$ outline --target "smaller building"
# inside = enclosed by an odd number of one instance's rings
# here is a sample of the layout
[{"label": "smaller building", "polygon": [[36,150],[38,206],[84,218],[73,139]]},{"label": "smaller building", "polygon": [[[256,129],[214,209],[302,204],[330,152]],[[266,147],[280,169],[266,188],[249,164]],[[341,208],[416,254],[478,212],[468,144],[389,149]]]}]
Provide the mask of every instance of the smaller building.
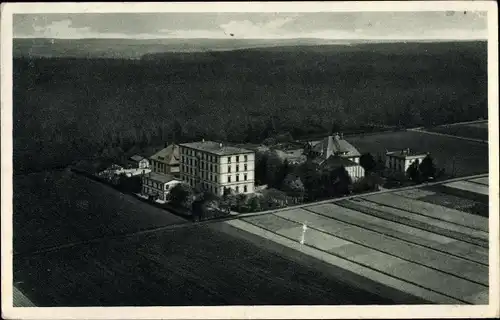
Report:
[{"label": "smaller building", "polygon": [[178,176],[179,175],[180,157],[179,150],[179,146],[175,144],[172,144],[159,151],[150,157],[150,163],[152,171],[156,173],[163,174]]},{"label": "smaller building", "polygon": [[327,137],[321,141],[317,142],[311,142],[306,144],[306,153],[315,158],[317,163],[321,163],[323,161],[327,159],[331,156],[335,156],[347,159],[352,161],[358,164],[361,155],[357,149],[347,141],[344,139],[343,134],[336,134],[336,135]]},{"label": "smaller building", "polygon": [[363,167],[357,163],[349,159],[343,157],[337,156],[330,156],[327,160],[323,161],[320,165],[320,170],[328,171],[332,171],[337,169],[343,166],[346,170],[351,178],[352,182],[356,182],[365,176],[365,171]]},{"label": "smaller building", "polygon": [[144,169],[150,168],[149,167],[149,160],[139,155],[134,155],[129,159],[135,168]]},{"label": "smaller building", "polygon": [[424,158],[429,154],[427,153],[421,153],[412,151],[409,148],[404,150],[398,151],[387,152],[386,154],[385,165],[388,170],[395,172],[406,173],[411,164],[415,162],[421,163]]},{"label": "smaller building", "polygon": [[146,196],[155,198],[161,201],[167,201],[169,192],[173,187],[182,182],[175,179],[173,175],[160,174],[153,172],[151,172],[142,176],[142,194]]}]

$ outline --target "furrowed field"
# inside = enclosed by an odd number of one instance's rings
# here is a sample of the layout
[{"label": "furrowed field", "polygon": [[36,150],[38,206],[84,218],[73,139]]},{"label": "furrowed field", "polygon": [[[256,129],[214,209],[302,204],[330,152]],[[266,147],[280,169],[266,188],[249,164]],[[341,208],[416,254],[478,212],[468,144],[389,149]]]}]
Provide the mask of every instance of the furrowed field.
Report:
[{"label": "furrowed field", "polygon": [[13,183],[14,197],[13,201],[14,213],[13,217],[14,229],[14,252],[18,253],[27,252],[64,244],[137,231],[143,229],[181,223],[185,220],[126,195],[122,194],[107,186],[69,172],[60,171],[41,173],[15,177]]},{"label": "furrowed field", "polygon": [[438,168],[444,168],[447,174],[451,174],[454,172],[456,176],[465,176],[484,173],[488,173],[488,145],[480,143],[418,132],[407,131],[405,132],[393,132],[349,137],[348,140],[363,153],[369,152],[375,155],[382,155],[386,150],[393,151],[403,150],[407,148],[419,152],[430,152]]},{"label": "furrowed field", "polygon": [[[14,284],[38,306],[136,306],[292,304],[386,304],[390,302],[341,283],[338,277],[330,273],[331,267],[326,268],[297,252],[285,252],[283,248],[269,241],[259,240],[258,246],[247,238],[242,239],[240,229],[232,234],[220,231],[217,227],[185,225],[165,230],[139,234],[133,232],[143,228],[182,223],[184,221],[165,211],[154,208],[98,183],[67,172],[53,172],[16,177],[14,181]],[[48,252],[35,252],[40,249],[72,243],[72,247],[60,247]],[[74,243],[95,238],[91,243]],[[129,234],[118,238],[111,236],[123,233]]]}]

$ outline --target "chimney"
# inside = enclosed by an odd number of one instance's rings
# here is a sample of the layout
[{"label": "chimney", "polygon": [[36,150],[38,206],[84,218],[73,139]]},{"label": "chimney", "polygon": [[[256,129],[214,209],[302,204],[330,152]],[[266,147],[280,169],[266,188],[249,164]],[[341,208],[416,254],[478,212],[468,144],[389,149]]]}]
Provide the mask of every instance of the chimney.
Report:
[{"label": "chimney", "polygon": [[411,149],[407,148],[407,154],[410,154],[410,150]]},{"label": "chimney", "polygon": [[223,146],[223,144],[221,143],[219,143],[219,147],[222,148]]},{"label": "chimney", "polygon": [[341,131],[340,135],[340,139],[343,140],[343,133]]},{"label": "chimney", "polygon": [[202,142],[205,142],[205,139],[203,137]]}]

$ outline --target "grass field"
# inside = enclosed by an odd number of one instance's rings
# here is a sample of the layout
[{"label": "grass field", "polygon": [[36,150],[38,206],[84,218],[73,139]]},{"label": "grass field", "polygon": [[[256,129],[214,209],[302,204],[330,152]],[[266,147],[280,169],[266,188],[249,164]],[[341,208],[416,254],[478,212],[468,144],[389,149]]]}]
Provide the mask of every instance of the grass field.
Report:
[{"label": "grass field", "polygon": [[488,145],[469,141],[417,132],[405,131],[407,132],[392,132],[359,136],[349,137],[348,141],[359,149],[360,153],[369,152],[376,156],[378,154],[383,155],[386,150],[400,150],[408,148],[416,151],[425,152],[430,152],[438,168],[445,168],[447,175],[455,171],[455,176],[465,176],[484,173],[488,172]]},{"label": "grass field", "polygon": [[122,194],[107,186],[72,173],[59,171],[35,174],[14,177],[13,222],[14,252],[27,252],[53,246],[62,245],[76,241],[81,241],[135,231],[142,229],[181,223],[186,221],[163,210],[153,207],[130,196]]},{"label": "grass field", "polygon": [[245,241],[230,237],[205,227],[189,227],[119,240],[104,242],[37,256],[14,258],[14,279],[21,282],[20,287],[27,296],[39,306],[163,306],[204,305],[319,304],[384,304],[389,302],[345,286],[335,279],[323,275],[317,270],[301,265],[291,260],[272,254]]},{"label": "grass field", "polygon": [[485,217],[489,217],[489,210],[488,203],[477,201],[472,200],[441,192],[436,191],[433,195],[428,195],[418,198],[418,200],[433,204],[434,204],[461,211]]},{"label": "grass field", "polygon": [[474,123],[472,124],[465,124],[444,126],[440,126],[432,128],[426,129],[428,131],[447,134],[463,137],[471,138],[475,139],[488,140],[488,123]]},{"label": "grass field", "polygon": [[[68,172],[52,172],[18,177],[14,181],[14,250],[25,254],[14,254],[14,283],[32,302],[41,307],[58,306],[149,306],[301,304],[387,304],[391,302],[342,283],[340,278],[321,268],[298,252],[284,253],[284,249],[272,243],[272,251],[266,244],[259,246],[240,237],[242,231],[236,230],[233,235],[210,226],[185,225],[178,228],[142,234],[136,234],[114,239],[109,236],[125,232],[132,233],[138,229],[181,223],[185,221],[169,213],[125,196],[106,186]],[[99,237],[98,241],[41,253],[34,250],[86,240]]]}]

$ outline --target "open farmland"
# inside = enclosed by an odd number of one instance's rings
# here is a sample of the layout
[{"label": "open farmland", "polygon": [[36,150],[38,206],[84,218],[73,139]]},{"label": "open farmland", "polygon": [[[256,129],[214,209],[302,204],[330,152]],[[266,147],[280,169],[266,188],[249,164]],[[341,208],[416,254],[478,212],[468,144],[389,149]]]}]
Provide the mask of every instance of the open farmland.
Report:
[{"label": "open farmland", "polygon": [[456,176],[467,176],[477,174],[485,173],[489,171],[488,162],[488,145],[480,143],[452,138],[453,137],[438,136],[420,132],[406,131],[404,132],[392,132],[349,137],[348,141],[354,145],[362,153],[369,152],[375,155],[383,155],[386,150],[400,150],[409,148],[418,152],[430,152],[438,168],[444,168],[447,174],[451,174],[454,170]]},{"label": "open farmland", "polygon": [[[28,307],[27,299],[39,307],[60,306],[148,306],[314,304],[389,304],[393,301],[342,283],[342,278],[331,271],[332,267],[298,252],[289,250],[269,241],[249,235],[242,239],[242,230],[229,232],[226,225],[222,233],[216,222],[206,226],[190,224],[166,211],[154,208],[133,198],[122,195],[113,189],[69,172],[52,172],[14,177],[14,285],[27,297],[16,302]],[[159,226],[166,227],[143,234],[136,231]],[[53,250],[43,251],[45,247]]]},{"label": "open farmland", "polygon": [[13,206],[13,248],[16,253],[28,252],[96,238],[110,236],[174,224],[184,223],[185,220],[160,209],[155,208],[128,195],[124,195],[105,185],[67,171],[48,172],[14,177],[13,184],[14,191]]},{"label": "open farmland", "polygon": [[426,129],[427,131],[448,134],[463,137],[483,140],[488,141],[488,122],[481,122],[479,123],[460,124],[444,125]]},{"label": "open farmland", "polygon": [[[437,193],[421,188],[411,190],[374,194],[320,204],[313,204],[291,209],[279,210],[269,215],[248,217],[226,223],[298,249],[311,255],[316,256],[333,265],[350,271],[429,302],[447,304],[485,304],[488,300],[488,219],[479,215],[469,214],[467,211],[424,200]],[[303,239],[304,245],[297,244]]]},{"label": "open farmland", "polygon": [[14,280],[20,282],[19,287],[38,306],[179,306],[293,304],[389,304],[389,301],[347,286],[317,269],[299,264],[292,259],[279,256],[257,247],[244,240],[229,236],[207,227],[186,227],[135,236],[120,240],[111,240],[38,255],[14,257]]}]

